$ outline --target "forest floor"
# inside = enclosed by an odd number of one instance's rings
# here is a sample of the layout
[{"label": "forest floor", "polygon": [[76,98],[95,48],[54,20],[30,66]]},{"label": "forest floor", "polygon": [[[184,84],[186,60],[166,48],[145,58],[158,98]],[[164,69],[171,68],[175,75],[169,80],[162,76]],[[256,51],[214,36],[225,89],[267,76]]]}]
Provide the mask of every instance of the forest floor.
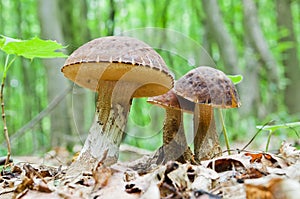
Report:
[{"label": "forest floor", "polygon": [[[233,155],[226,155],[210,160],[202,161],[200,165],[183,164],[173,161],[167,163],[163,165],[152,165],[149,169],[142,172],[132,169],[130,162],[119,162],[109,167],[104,166],[101,162],[91,171],[83,171],[74,178],[70,179],[65,174],[71,159],[70,155],[66,150],[58,148],[46,154],[43,158],[33,157],[13,157],[13,163],[7,168],[2,170],[0,178],[0,198],[20,198],[24,199],[31,198],[106,198],[123,198],[127,199],[136,198],[222,198],[264,198],[268,199],[277,198],[298,198],[300,194],[300,151],[284,141],[277,153],[269,153],[249,151],[245,152],[236,151]],[[148,152],[142,152],[142,154],[136,154],[135,159],[144,155]]]}]

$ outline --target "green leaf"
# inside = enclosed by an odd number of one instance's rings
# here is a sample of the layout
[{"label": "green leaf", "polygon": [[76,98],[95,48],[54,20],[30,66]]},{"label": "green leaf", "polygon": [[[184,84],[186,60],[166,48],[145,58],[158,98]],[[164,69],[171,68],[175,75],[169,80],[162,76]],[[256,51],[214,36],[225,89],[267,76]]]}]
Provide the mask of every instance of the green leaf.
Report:
[{"label": "green leaf", "polygon": [[[5,53],[10,54],[14,54],[18,56],[22,56],[29,59],[38,58],[47,58],[64,57],[68,57],[62,52],[57,50],[59,50],[65,48],[65,47],[55,41],[49,40],[44,40],[40,39],[37,37],[35,37],[29,40],[18,40],[3,36],[2,35],[3,40],[2,38],[0,42],[0,47]],[[4,38],[4,43],[3,41]]]},{"label": "green leaf", "polygon": [[4,38],[0,38],[0,48],[2,48],[5,43],[5,39]]},{"label": "green leaf", "polygon": [[294,122],[290,123],[287,123],[275,125],[270,125],[260,126],[256,126],[256,128],[269,131],[276,131],[274,130],[289,128],[298,127],[300,126],[300,122]]},{"label": "green leaf", "polygon": [[243,80],[243,76],[241,75],[227,75],[227,77],[229,77],[234,84],[238,84],[239,83]]}]

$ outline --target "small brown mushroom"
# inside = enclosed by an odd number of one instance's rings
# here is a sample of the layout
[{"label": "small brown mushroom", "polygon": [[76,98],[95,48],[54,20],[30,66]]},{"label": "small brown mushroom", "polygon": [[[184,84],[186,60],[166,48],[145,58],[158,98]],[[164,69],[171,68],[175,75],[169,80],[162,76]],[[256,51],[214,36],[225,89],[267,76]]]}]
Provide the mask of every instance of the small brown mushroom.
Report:
[{"label": "small brown mushroom", "polygon": [[147,44],[137,39],[123,36],[109,36],[95,39],[83,45],[73,52],[66,61],[65,64],[61,70],[65,76],[79,85],[99,93],[98,94],[95,120],[90,129],[88,137],[78,158],[79,165],[88,162],[89,166],[85,169],[93,168],[93,164],[102,159],[104,154],[106,154],[105,162],[107,165],[115,163],[118,159],[119,147],[126,126],[128,113],[130,109],[132,98],[139,97],[146,97],[160,95],[165,93],[173,87],[173,78],[161,56]]},{"label": "small brown mushroom", "polygon": [[240,103],[236,88],[232,82],[222,71],[206,66],[201,66],[190,71],[178,80],[175,85],[174,90],[176,94],[196,104],[194,111],[194,131],[195,135],[194,144],[195,159],[197,160],[208,159],[213,157],[222,152],[220,147],[213,114],[213,108],[232,108],[239,107]]},{"label": "small brown mushroom", "polygon": [[185,136],[183,125],[183,111],[188,112],[193,112],[194,108],[194,103],[192,103],[175,94],[173,90],[171,90],[166,93],[162,95],[148,98],[147,102],[161,107],[165,109],[166,113],[163,129],[163,146],[160,148],[162,149],[157,162],[160,163],[164,163],[171,160],[176,160],[183,163],[189,162],[191,163],[195,163],[192,152],[188,146]]}]

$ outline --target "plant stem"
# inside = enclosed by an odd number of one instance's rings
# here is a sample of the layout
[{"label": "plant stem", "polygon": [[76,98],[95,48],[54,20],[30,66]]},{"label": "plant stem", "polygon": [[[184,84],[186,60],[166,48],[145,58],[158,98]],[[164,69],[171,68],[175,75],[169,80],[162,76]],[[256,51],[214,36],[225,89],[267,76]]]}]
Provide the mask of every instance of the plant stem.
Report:
[{"label": "plant stem", "polygon": [[225,125],[225,124],[223,116],[222,111],[221,109],[218,109],[219,113],[222,126],[222,129],[223,133],[226,146],[228,153],[229,156],[231,154],[230,151],[229,138],[228,140],[227,131]]},{"label": "plant stem", "polygon": [[3,125],[4,131],[4,136],[6,141],[7,147],[7,155],[5,163],[5,165],[9,164],[10,157],[11,153],[11,148],[10,143],[8,130],[6,121],[5,108],[4,99],[3,95],[5,83],[7,71],[11,64],[14,59],[9,63],[8,64],[9,56],[8,54],[6,57],[5,63],[2,80],[1,82],[0,99],[2,114]]},{"label": "plant stem", "polygon": [[271,137],[274,131],[270,130],[269,133],[266,146],[265,152],[268,152],[268,150],[270,142]]}]

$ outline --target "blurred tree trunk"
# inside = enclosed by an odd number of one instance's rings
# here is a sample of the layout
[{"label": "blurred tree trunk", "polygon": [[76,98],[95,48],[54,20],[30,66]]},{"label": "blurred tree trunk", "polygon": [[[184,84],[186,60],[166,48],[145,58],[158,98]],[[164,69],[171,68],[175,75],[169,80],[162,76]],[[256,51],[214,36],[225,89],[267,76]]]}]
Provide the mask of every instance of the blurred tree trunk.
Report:
[{"label": "blurred tree trunk", "polygon": [[300,62],[297,56],[297,50],[298,44],[295,36],[293,24],[293,20],[291,6],[292,0],[276,0],[277,19],[277,23],[280,30],[284,29],[289,31],[287,36],[280,38],[280,42],[290,42],[294,45],[292,47],[282,52],[283,59],[282,61],[285,68],[285,76],[288,80],[288,84],[285,90],[285,103],[287,106],[289,113],[294,114],[300,112],[300,94],[299,90],[300,80]]},{"label": "blurred tree trunk", "polygon": [[218,4],[217,0],[202,0],[203,10],[206,16],[207,25],[208,31],[212,36],[215,41],[217,42],[223,62],[224,62],[224,67],[231,73],[236,73],[236,74],[240,73],[238,57],[237,51],[232,39],[228,31],[225,26]]},{"label": "blurred tree trunk", "polygon": [[5,19],[4,21],[3,10],[3,5],[2,0],[0,0],[0,32],[5,35],[4,31],[5,29],[5,21],[4,23]]},{"label": "blurred tree trunk", "polygon": [[[58,0],[39,0],[38,9],[41,28],[41,34],[44,39],[50,39],[55,40],[61,43],[64,41],[62,31],[62,25],[58,17]],[[67,105],[67,101],[63,100],[53,111],[50,116],[51,122],[51,140],[52,146],[66,146],[70,145],[66,139],[66,135],[71,133]],[[46,66],[48,83],[47,86],[48,93],[48,97],[49,103],[55,97],[65,90],[68,85],[66,80],[60,70],[64,63],[64,59],[48,59],[43,61],[44,65]]]},{"label": "blurred tree trunk", "polygon": [[[90,40],[91,40],[90,32],[87,24],[87,18],[88,8],[86,0],[77,0],[79,1],[70,0],[58,1],[59,7],[60,8],[57,12],[61,22],[63,29],[62,29],[66,45],[68,45],[68,54],[70,54],[79,47]],[[74,125],[71,126],[74,133],[75,131],[77,135],[73,137],[74,141],[78,142],[79,141],[84,142],[84,138],[87,133],[90,126],[86,125],[85,119],[87,115],[85,110],[87,106],[83,105],[87,103],[87,89],[83,88],[79,86],[74,86],[72,95],[69,104],[71,105],[69,114],[72,119],[74,119],[70,122]],[[81,136],[83,139],[80,140]]]},{"label": "blurred tree trunk", "polygon": [[[242,116],[242,117],[246,117],[256,112],[252,111],[257,109],[253,108],[257,105],[254,104],[258,101],[258,97],[259,90],[257,89],[258,85],[258,72],[256,66],[256,61],[253,60],[248,63],[244,72],[243,73],[239,67],[239,63],[237,50],[231,37],[225,26],[218,4],[217,0],[212,0],[208,1],[202,0],[203,8],[204,12],[206,16],[205,25],[205,32],[207,36],[207,39],[216,41],[218,45],[220,51],[221,57],[224,63],[224,68],[228,69],[228,72],[235,74],[242,74],[244,77],[243,83],[237,86],[241,89],[239,89],[240,97],[242,102],[242,106],[239,110]],[[245,59],[250,59],[246,56],[254,56],[250,48],[249,50],[249,45],[246,45],[245,54]],[[249,95],[249,91],[254,94]],[[207,46],[209,45],[205,44]]]},{"label": "blurred tree trunk", "polygon": [[[62,30],[65,41],[65,42],[68,46],[68,50],[70,54],[72,52],[82,45],[87,42],[91,39],[90,32],[87,24],[87,18],[88,8],[86,0],[80,0],[76,1],[72,0],[65,0],[63,1],[58,1],[59,10],[57,10],[57,14],[59,18],[59,20],[63,28]],[[64,6],[67,5],[69,6]]]},{"label": "blurred tree trunk", "polygon": [[[252,0],[243,0],[244,23],[245,33],[250,46],[257,52],[253,54],[252,58],[254,59],[256,53],[257,54],[260,62],[258,62],[256,67],[264,67],[267,73],[266,78],[268,81],[268,92],[264,94],[267,99],[264,107],[261,106],[258,111],[260,117],[265,117],[267,113],[269,113],[277,110],[279,102],[279,97],[274,98],[273,93],[279,93],[279,73],[278,66],[271,52],[262,32],[259,22],[255,2]],[[256,91],[259,92],[259,90]]]},{"label": "blurred tree trunk", "polygon": [[109,0],[109,16],[107,21],[106,19],[107,35],[109,36],[114,35],[115,23],[115,18],[116,8],[115,1],[113,0]]},{"label": "blurred tree trunk", "polygon": [[[35,80],[37,79],[36,74],[36,73],[31,71],[30,62],[29,60],[22,57],[21,58],[21,73],[23,78],[22,80],[24,87],[24,89],[25,93],[29,94],[29,98],[24,97],[24,101],[25,105],[23,111],[23,119],[24,117],[26,122],[32,118],[37,114],[36,111],[40,112],[42,109],[41,103],[35,88],[36,88],[36,83],[39,83]],[[24,33],[23,28],[27,25],[29,24],[28,19],[24,19],[22,18],[24,9],[24,4],[23,4],[19,1],[17,2],[16,3],[16,7],[18,15],[16,17],[18,26],[16,27],[18,34],[18,38],[22,38],[24,37]],[[38,134],[34,132],[35,133],[31,133],[33,145],[33,150],[31,151],[36,151],[39,147],[44,146],[43,139],[40,138],[44,136],[39,136]],[[37,129],[36,132],[38,132],[44,135],[44,131],[42,126],[40,122],[35,128]],[[33,108],[34,107],[38,108],[37,109],[37,110]]]},{"label": "blurred tree trunk", "polygon": [[241,87],[240,92],[240,93],[243,98],[241,99],[242,103],[242,107],[240,109],[242,115],[248,117],[251,115],[259,115],[259,112],[262,107],[259,98],[260,100],[259,91],[259,66],[260,66],[257,58],[255,55],[255,50],[254,50],[248,35],[246,31],[245,33],[244,42],[245,42],[244,51],[244,57],[246,65],[244,73],[244,77],[243,82],[240,86]]}]

